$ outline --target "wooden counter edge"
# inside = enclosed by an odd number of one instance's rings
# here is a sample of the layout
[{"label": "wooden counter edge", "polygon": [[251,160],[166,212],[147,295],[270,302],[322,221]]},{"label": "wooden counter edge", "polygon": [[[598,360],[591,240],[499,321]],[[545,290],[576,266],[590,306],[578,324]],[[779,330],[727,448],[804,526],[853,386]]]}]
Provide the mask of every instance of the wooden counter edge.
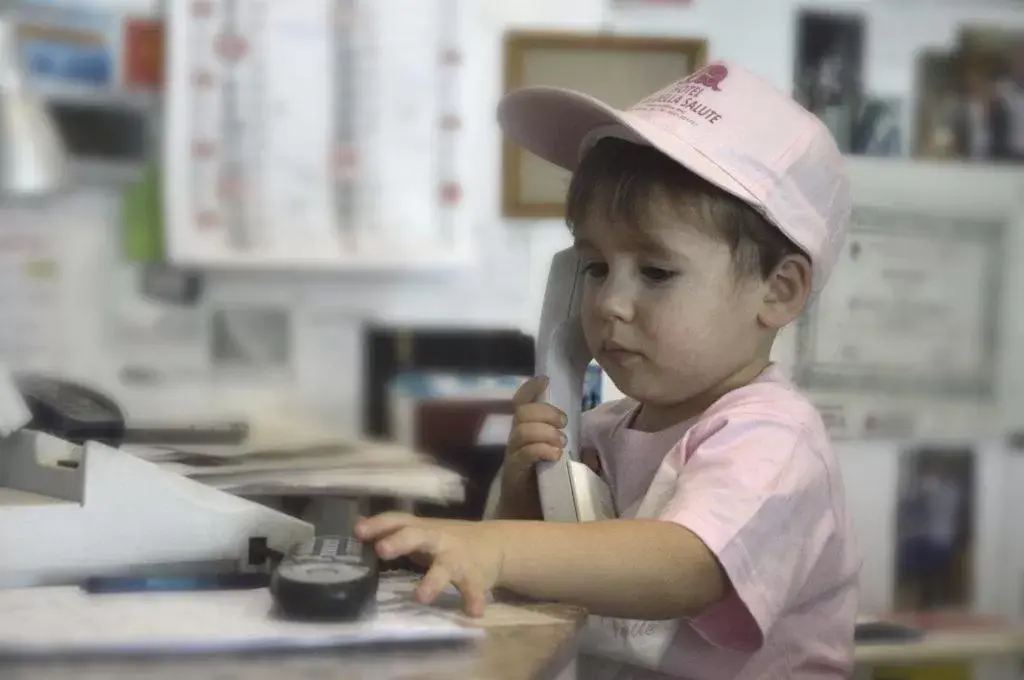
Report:
[{"label": "wooden counter edge", "polygon": [[923,639],[901,643],[873,643],[856,645],[855,662],[859,665],[909,664],[918,663],[956,661],[1003,656],[1024,656],[1024,629],[1009,630],[948,632],[936,632],[927,634]]},{"label": "wooden counter edge", "polygon": [[[553,680],[574,661],[578,651],[578,634],[586,622],[587,614],[582,608],[563,604],[529,601],[502,594],[496,596],[497,601],[546,615],[558,621],[553,623],[514,625],[516,624],[487,626],[484,644],[484,673],[496,679],[515,678],[523,680]],[[509,646],[510,640],[514,640],[517,644]],[[516,672],[511,671],[514,665],[518,667]]]},{"label": "wooden counter edge", "polygon": [[587,621],[588,614],[584,609],[568,605],[536,605],[539,610],[565,620],[571,627],[563,642],[558,647],[555,652],[542,667],[537,675],[537,680],[553,680],[558,677],[563,670],[574,661],[578,653],[578,634]]}]

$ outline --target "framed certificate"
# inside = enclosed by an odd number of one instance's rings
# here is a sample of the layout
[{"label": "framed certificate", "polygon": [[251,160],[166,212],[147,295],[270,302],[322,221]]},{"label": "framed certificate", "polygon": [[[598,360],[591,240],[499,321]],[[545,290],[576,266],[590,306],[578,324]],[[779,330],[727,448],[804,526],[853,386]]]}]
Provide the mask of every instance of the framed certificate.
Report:
[{"label": "framed certificate", "polygon": [[902,210],[859,208],[854,211],[850,233],[832,276],[821,296],[798,324],[795,380],[811,389],[962,398],[990,398],[994,396],[1006,221],[981,218],[972,219]]}]

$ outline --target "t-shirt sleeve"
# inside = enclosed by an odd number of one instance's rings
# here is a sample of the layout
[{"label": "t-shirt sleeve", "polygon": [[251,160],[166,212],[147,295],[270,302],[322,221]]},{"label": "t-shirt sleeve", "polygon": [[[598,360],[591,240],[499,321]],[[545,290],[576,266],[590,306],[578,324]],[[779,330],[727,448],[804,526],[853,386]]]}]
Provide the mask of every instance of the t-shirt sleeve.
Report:
[{"label": "t-shirt sleeve", "polygon": [[687,457],[682,463],[676,491],[660,517],[692,530],[714,554],[733,586],[729,595],[692,620],[693,628],[713,645],[749,652],[760,648],[769,630],[799,591],[826,548],[836,528],[828,471],[820,452],[814,449],[808,432],[797,426],[755,417],[731,417],[686,449],[678,446],[675,454]]}]

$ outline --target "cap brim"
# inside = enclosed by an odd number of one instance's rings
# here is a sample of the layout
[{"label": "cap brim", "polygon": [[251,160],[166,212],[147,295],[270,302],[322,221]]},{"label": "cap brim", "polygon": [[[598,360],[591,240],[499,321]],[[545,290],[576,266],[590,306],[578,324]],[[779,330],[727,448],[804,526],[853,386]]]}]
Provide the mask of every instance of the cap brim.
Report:
[{"label": "cap brim", "polygon": [[612,128],[621,127],[628,138],[633,137],[652,146],[704,179],[746,202],[758,207],[758,202],[750,191],[727,171],[679,135],[669,133],[643,119],[612,107],[586,94],[561,88],[539,86],[516,90],[503,97],[498,108],[498,120],[505,134],[528,151],[545,160],[570,171],[575,170],[580,160],[583,143],[592,132],[605,126],[612,137]]}]

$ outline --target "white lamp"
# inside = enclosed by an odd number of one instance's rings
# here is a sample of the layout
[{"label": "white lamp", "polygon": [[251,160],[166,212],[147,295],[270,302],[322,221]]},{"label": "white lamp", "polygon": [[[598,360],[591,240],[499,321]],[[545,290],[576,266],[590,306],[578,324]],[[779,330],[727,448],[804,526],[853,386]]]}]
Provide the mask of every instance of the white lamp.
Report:
[{"label": "white lamp", "polygon": [[66,158],[63,143],[55,124],[42,101],[26,87],[22,73],[15,29],[9,18],[0,16],[0,199],[10,197],[39,197],[53,193],[61,188],[65,180]]}]

